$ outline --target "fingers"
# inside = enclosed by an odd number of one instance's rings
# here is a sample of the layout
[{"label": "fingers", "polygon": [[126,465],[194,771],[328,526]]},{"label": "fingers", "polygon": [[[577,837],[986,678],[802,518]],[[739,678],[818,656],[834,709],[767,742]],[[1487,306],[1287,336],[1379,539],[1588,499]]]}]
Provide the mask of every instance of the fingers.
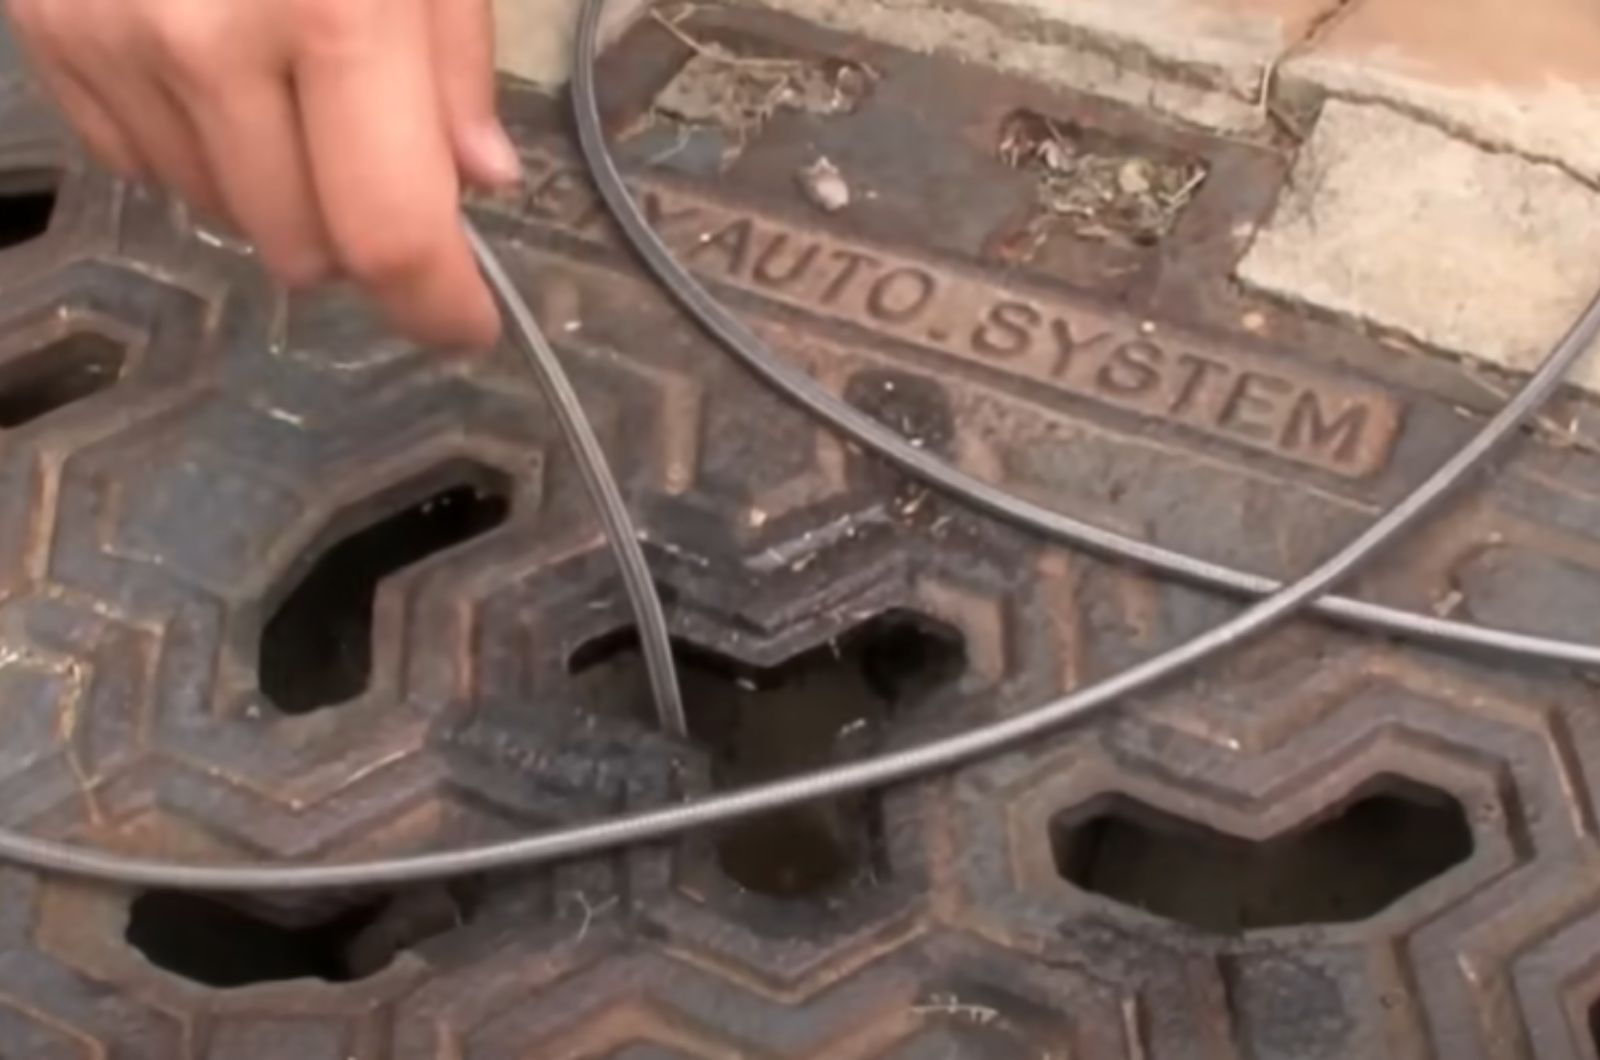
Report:
[{"label": "fingers", "polygon": [[94,153],[123,174],[151,176],[176,190],[200,210],[236,222],[280,278],[304,284],[339,269],[364,285],[399,327],[424,342],[485,347],[498,338],[499,314],[466,244],[459,217],[460,175],[490,184],[517,179],[517,159],[494,115],[491,14],[488,0],[5,0],[48,86]]},{"label": "fingers", "polygon": [[496,114],[493,15],[490,0],[429,0],[432,49],[445,122],[456,158],[463,174],[476,184],[492,187],[515,183],[521,176],[519,156]]},{"label": "fingers", "polygon": [[120,171],[139,171],[174,188],[202,212],[222,216],[222,203],[195,132],[177,98],[154,75],[148,46],[136,30],[137,24],[126,0],[11,0],[13,21],[68,116],[95,152]]},{"label": "fingers", "polygon": [[116,120],[99,99],[90,85],[69,73],[55,34],[47,23],[49,8],[38,1],[31,3],[14,1],[8,5],[11,24],[28,53],[31,70],[55,99],[92,154],[118,174],[130,178],[143,176],[143,169],[138,152]]},{"label": "fingers", "polygon": [[289,286],[305,286],[326,278],[333,269],[332,255],[316,196],[294,101],[287,80],[246,70],[193,99],[192,111],[209,167],[215,174],[220,194],[237,226],[252,239],[266,265]]},{"label": "fingers", "polygon": [[130,75],[120,79],[114,100],[103,93],[109,111],[131,143],[135,143],[144,166],[155,178],[174,190],[200,213],[223,220],[229,216],[191,120],[168,89],[157,81]]},{"label": "fingers", "polygon": [[336,254],[345,271],[364,284],[397,323],[414,336],[438,344],[491,345],[499,335],[498,311],[473,259],[458,218],[460,190],[453,154],[441,121],[440,91],[433,70],[429,12],[421,0],[382,3],[383,18],[331,18],[301,50],[294,72],[315,185]]},{"label": "fingers", "polygon": [[[210,194],[231,221],[249,237],[272,272],[291,285],[306,285],[327,276],[331,262],[311,182],[288,73],[288,53],[283,36],[261,6],[238,2],[222,4],[212,0],[167,0],[149,8],[137,26],[143,55],[161,94],[173,101],[192,139],[184,146],[194,151],[193,165],[203,174]],[[131,0],[99,0],[126,5]]]},{"label": "fingers", "polygon": [[105,166],[123,178],[136,179],[146,174],[137,151],[111,113],[103,106],[90,88],[57,65],[41,64],[36,73],[57,101],[91,153]]}]

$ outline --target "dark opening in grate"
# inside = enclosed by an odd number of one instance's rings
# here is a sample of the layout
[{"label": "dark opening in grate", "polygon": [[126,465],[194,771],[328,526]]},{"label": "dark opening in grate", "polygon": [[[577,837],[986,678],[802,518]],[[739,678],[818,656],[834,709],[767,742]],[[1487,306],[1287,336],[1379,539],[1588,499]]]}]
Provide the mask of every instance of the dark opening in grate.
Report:
[{"label": "dark opening in grate", "polygon": [[1298,831],[1257,843],[1225,834],[1118,795],[1057,816],[1050,835],[1058,869],[1064,878],[1080,888],[1198,929],[1222,933],[1300,925],[1351,922],[1368,918],[1470,857],[1475,843],[1464,811],[1454,798],[1433,788],[1397,778],[1385,778],[1343,806]]},{"label": "dark opening in grate", "polygon": [[[692,736],[713,754],[715,784],[721,789],[739,788],[858,757],[876,748],[889,715],[961,675],[966,665],[964,641],[957,630],[918,615],[894,611],[857,627],[831,644],[767,669],[753,668],[727,656],[682,643],[676,646]],[[718,859],[725,874],[750,891],[778,898],[806,898],[871,877],[877,871],[875,805],[869,796],[856,796],[777,813],[727,829],[718,839]],[[591,708],[604,713],[622,703],[642,718],[651,718],[635,632],[629,628],[586,643],[573,654],[568,664]]]},{"label": "dark opening in grate", "polygon": [[115,384],[123,369],[126,351],[121,344],[94,332],[76,332],[0,365],[0,430],[13,430],[91,397]]},{"label": "dark opening in grate", "polygon": [[361,969],[353,958],[358,940],[381,916],[388,902],[367,903],[310,926],[285,927],[217,899],[182,892],[158,891],[141,895],[132,903],[125,939],[157,967],[203,985],[226,989],[293,979],[319,979],[330,982],[351,982],[382,969]]},{"label": "dark opening in grate", "polygon": [[55,169],[35,168],[0,173],[0,250],[10,249],[40,238],[47,232],[56,208],[62,174]]},{"label": "dark opening in grate", "polygon": [[299,716],[360,697],[370,684],[373,655],[373,618],[377,588],[384,580],[437,555],[488,534],[505,522],[511,510],[511,486],[504,475],[478,465],[466,465],[447,476],[427,476],[434,485],[402,492],[422,497],[378,517],[355,518],[321,551],[266,624],[260,643],[259,676],[261,692],[283,712]]},{"label": "dark opening in grate", "polygon": [[471,877],[445,885],[433,885],[375,897],[316,916],[290,918],[285,909],[187,892],[164,890],[146,892],[132,901],[124,938],[153,965],[201,985],[224,989],[304,978],[344,984],[369,978],[387,969],[399,955],[470,924],[488,892],[485,877]]}]

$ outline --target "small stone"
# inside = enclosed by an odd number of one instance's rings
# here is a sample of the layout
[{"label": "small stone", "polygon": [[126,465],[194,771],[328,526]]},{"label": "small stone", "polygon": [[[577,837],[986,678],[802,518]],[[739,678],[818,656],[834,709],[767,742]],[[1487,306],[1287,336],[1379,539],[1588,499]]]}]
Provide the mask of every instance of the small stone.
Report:
[{"label": "small stone", "polygon": [[1123,164],[1118,173],[1118,186],[1125,195],[1144,195],[1152,189],[1148,165],[1141,159],[1131,159]]},{"label": "small stone", "polygon": [[851,203],[851,194],[849,185],[836,165],[823,156],[801,171],[799,178],[800,186],[812,203],[826,212],[832,213],[840,211]]},{"label": "small stone", "polygon": [[[1512,370],[1530,370],[1573,321],[1600,284],[1600,267],[1593,250],[1600,235],[1600,195],[1555,167],[1484,149],[1383,107],[1333,101],[1324,110],[1269,224],[1259,233],[1236,275],[1248,287],[1406,336],[1422,346],[1489,361]],[[1574,380],[1593,389],[1600,388],[1600,367],[1590,361]]]}]

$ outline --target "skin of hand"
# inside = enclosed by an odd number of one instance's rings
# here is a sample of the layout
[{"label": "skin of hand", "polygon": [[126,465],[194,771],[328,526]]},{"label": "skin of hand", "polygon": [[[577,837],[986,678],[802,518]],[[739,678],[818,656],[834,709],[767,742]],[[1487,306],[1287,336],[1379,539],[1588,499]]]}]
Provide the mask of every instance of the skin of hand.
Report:
[{"label": "skin of hand", "polygon": [[491,0],[4,0],[31,62],[93,154],[123,177],[162,183],[185,197],[196,209],[231,224],[252,241],[269,269],[295,288],[344,274],[369,291],[399,330],[430,345],[481,348],[494,344],[501,328],[495,303],[475,264],[458,216],[463,181],[487,187],[514,184],[520,177],[519,159],[496,114]]}]

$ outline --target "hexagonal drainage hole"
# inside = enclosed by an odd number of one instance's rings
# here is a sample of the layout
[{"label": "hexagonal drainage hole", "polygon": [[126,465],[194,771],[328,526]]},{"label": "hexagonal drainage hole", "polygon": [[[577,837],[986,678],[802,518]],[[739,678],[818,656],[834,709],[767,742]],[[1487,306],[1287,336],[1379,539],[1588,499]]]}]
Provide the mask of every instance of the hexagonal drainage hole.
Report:
[{"label": "hexagonal drainage hole", "polygon": [[401,953],[455,930],[470,919],[480,896],[482,880],[469,879],[447,886],[438,886],[368,899],[319,916],[291,919],[283,911],[254,907],[247,901],[165,890],[145,892],[131,903],[124,938],[152,964],[178,977],[213,988],[232,989],[267,983],[311,979],[334,983],[356,982],[382,973]]},{"label": "hexagonal drainage hole", "polygon": [[[510,518],[512,491],[510,481],[503,473],[476,463],[459,462],[429,473],[360,507],[335,521],[326,536],[332,542],[316,552],[299,581],[276,608],[264,627],[259,648],[259,683],[262,693],[285,714],[303,715],[360,697],[370,684],[373,655],[373,615],[378,586],[384,580],[437,555],[487,535]],[[387,513],[373,518],[373,510]]]},{"label": "hexagonal drainage hole", "polygon": [[116,383],[124,367],[126,350],[122,344],[94,332],[76,332],[0,365],[0,430],[14,430],[100,393]]},{"label": "hexagonal drainage hole", "polygon": [[1052,822],[1050,837],[1059,874],[1080,888],[1197,929],[1221,933],[1302,925],[1351,922],[1368,918],[1470,857],[1475,843],[1464,811],[1454,797],[1403,778],[1383,777],[1319,819],[1290,834],[1259,842],[1228,835],[1122,796],[1112,796],[1063,813]]},{"label": "hexagonal drainage hole", "polygon": [[0,250],[10,249],[40,238],[47,232],[56,208],[62,174],[58,169],[36,168],[0,173]]},{"label": "hexagonal drainage hole", "polygon": [[[890,612],[864,623],[828,645],[767,669],[752,667],[726,655],[683,643],[675,645],[692,736],[712,753],[714,785],[720,789],[740,788],[860,756],[877,746],[889,716],[962,675],[966,665],[965,640],[955,628],[909,612]],[[721,871],[749,891],[780,899],[812,898],[876,877],[881,846],[876,802],[860,795],[772,814],[723,831],[716,845]],[[569,670],[582,679],[579,693],[598,712],[614,712],[620,704],[640,718],[650,718],[636,634],[629,628],[586,643],[571,656]]]}]

